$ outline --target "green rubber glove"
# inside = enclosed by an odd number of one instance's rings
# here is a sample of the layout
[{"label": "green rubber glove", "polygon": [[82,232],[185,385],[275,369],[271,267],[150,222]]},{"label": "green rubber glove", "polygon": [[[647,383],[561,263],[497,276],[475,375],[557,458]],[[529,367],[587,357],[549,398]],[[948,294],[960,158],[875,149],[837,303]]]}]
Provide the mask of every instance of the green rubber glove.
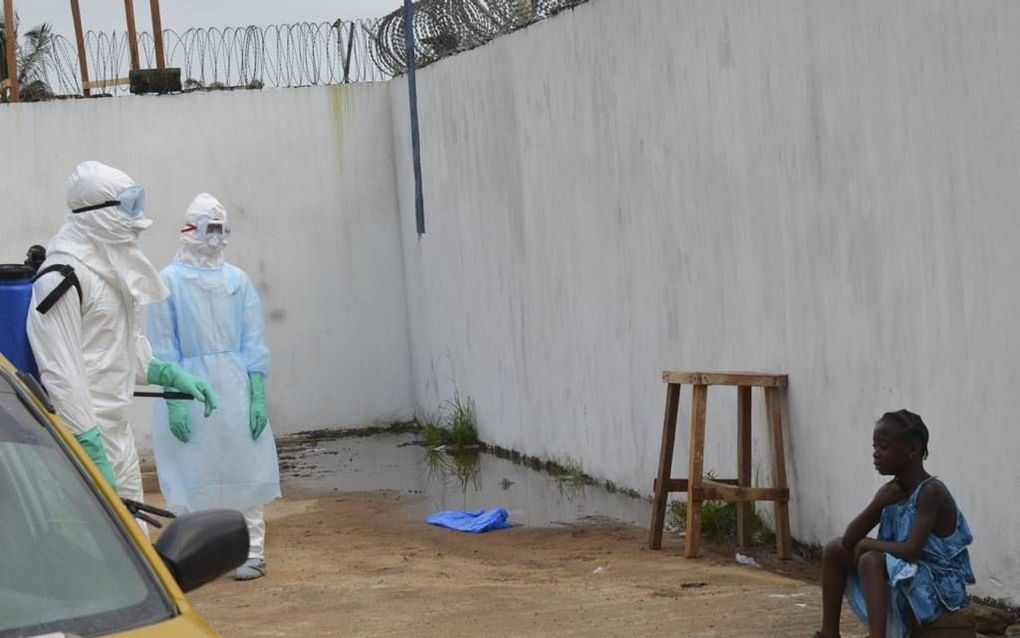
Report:
[{"label": "green rubber glove", "polygon": [[76,439],[113,489],[116,490],[116,485],[114,471],[105,451],[100,432],[99,426],[95,426],[84,433],[75,436]]},{"label": "green rubber glove", "polygon": [[169,427],[172,433],[177,439],[183,443],[188,443],[190,436],[190,420],[187,405],[185,401],[171,399],[166,401],[168,411],[169,423]]},{"label": "green rubber glove", "polygon": [[257,440],[264,430],[268,422],[265,393],[264,376],[262,372],[253,372],[249,374],[250,386],[250,429],[253,440]]},{"label": "green rubber glove", "polygon": [[209,384],[204,380],[189,374],[176,364],[159,360],[154,358],[150,363],[147,373],[147,381],[152,384],[161,385],[190,395],[205,405],[205,417],[209,417],[218,406],[218,399]]}]

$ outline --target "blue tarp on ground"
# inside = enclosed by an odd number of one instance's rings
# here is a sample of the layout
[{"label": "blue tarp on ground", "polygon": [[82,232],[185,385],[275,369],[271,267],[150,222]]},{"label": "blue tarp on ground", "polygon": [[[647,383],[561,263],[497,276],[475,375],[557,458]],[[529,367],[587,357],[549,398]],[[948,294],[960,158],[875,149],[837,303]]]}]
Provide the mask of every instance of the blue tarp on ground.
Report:
[{"label": "blue tarp on ground", "polygon": [[459,531],[474,533],[480,533],[496,529],[502,529],[511,527],[507,510],[502,508],[486,510],[464,511],[455,510],[438,512],[426,518],[426,523]]}]

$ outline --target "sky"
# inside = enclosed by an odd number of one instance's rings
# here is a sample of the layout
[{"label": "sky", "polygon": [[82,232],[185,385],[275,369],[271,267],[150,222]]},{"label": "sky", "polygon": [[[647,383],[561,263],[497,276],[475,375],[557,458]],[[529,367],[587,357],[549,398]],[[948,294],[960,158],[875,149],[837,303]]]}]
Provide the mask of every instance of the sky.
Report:
[{"label": "sky", "polygon": [[[303,22],[331,22],[339,18],[380,17],[403,5],[401,0],[160,0],[162,24],[164,28],[182,31],[192,27],[216,27],[279,24]],[[19,15],[23,29],[44,22],[51,23],[55,32],[73,39],[74,32],[69,0],[14,0],[15,12]],[[125,28],[125,0],[79,0],[84,30],[108,31]],[[134,0],[137,30],[151,31],[150,0]]]}]

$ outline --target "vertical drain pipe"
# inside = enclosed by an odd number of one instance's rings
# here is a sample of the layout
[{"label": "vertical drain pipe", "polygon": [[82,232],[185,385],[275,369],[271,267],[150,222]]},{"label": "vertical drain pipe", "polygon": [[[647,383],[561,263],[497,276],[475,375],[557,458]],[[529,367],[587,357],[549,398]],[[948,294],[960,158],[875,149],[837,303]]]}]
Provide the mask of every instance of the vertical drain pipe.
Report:
[{"label": "vertical drain pipe", "polygon": [[418,112],[415,69],[415,44],[412,0],[404,0],[405,63],[408,81],[412,150],[412,156],[415,185],[415,207],[417,232],[419,237],[425,233],[424,204],[423,199]]}]

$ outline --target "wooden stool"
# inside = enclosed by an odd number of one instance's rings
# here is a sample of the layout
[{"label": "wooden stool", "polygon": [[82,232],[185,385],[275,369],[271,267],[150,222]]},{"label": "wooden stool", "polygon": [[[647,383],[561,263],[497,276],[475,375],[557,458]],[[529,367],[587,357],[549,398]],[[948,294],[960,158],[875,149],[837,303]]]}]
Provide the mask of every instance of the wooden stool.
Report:
[{"label": "wooden stool", "polygon": [[912,627],[909,634],[911,638],[973,638],[977,635],[975,621],[964,612],[946,613],[931,624]]},{"label": "wooden stool", "polygon": [[[780,559],[790,559],[792,551],[789,518],[789,492],[786,473],[785,453],[779,389],[788,385],[788,375],[739,372],[663,372],[663,380],[668,385],[658,474],[653,490],[654,495],[649,547],[654,550],[661,549],[668,494],[672,492],[688,492],[685,556],[689,558],[697,557],[699,553],[702,502],[706,500],[738,501],[737,541],[742,548],[751,544],[752,501],[774,501],[777,548]],[[704,456],[707,392],[710,385],[736,386],[738,390],[737,479],[709,479],[704,476]],[[753,387],[764,387],[772,453],[772,488],[751,488],[752,460],[752,432],[751,392]],[[688,479],[673,479],[671,473],[681,387],[685,384],[693,385],[688,474]]]}]

